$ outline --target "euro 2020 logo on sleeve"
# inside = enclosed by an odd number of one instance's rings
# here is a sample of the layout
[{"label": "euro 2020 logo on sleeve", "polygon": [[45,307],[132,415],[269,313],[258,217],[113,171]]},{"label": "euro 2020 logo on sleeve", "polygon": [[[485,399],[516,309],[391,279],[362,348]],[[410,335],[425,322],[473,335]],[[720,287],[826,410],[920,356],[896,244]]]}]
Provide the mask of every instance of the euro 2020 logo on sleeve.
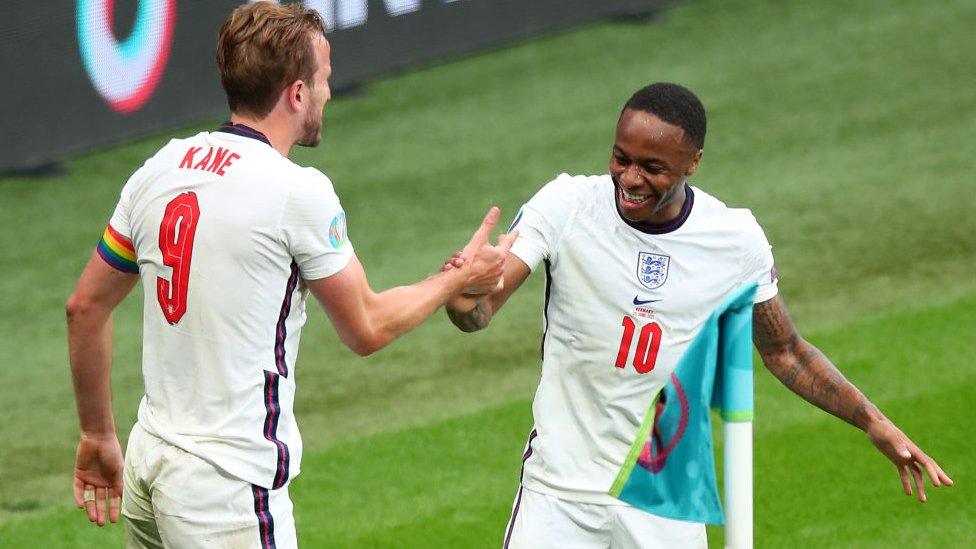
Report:
[{"label": "euro 2020 logo on sleeve", "polygon": [[524,207],[518,211],[516,216],[511,223],[509,227],[507,232],[511,232],[517,227],[521,220],[523,216],[524,212]]},{"label": "euro 2020 logo on sleeve", "polygon": [[656,254],[645,252],[640,252],[638,257],[637,276],[639,282],[646,288],[650,290],[658,288],[664,284],[667,278],[669,269],[670,257],[666,255]]},{"label": "euro 2020 logo on sleeve", "polygon": [[329,240],[331,245],[334,249],[338,249],[346,242],[347,234],[346,215],[341,211],[335,215],[331,222],[329,229]]}]

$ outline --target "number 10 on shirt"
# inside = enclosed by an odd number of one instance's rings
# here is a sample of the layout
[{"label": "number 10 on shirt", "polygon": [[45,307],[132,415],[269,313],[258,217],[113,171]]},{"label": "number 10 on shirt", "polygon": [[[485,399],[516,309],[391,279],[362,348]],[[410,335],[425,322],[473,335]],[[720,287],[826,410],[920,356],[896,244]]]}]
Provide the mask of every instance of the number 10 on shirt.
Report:
[{"label": "number 10 on shirt", "polygon": [[[656,322],[652,322],[645,325],[640,329],[633,361],[634,368],[640,374],[648,373],[655,368],[662,337],[662,330]],[[616,368],[625,369],[636,329],[636,324],[630,316],[624,316],[622,321],[623,331],[615,363]]]}]

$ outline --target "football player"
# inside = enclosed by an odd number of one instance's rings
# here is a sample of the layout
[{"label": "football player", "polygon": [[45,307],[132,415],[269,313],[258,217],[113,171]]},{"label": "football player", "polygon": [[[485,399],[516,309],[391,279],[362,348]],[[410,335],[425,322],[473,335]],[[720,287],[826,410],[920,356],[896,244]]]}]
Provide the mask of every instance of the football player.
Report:
[{"label": "football player", "polygon": [[[345,214],[330,180],[320,170],[297,166],[287,158],[293,145],[314,146],[319,142],[323,109],[330,96],[330,50],[319,14],[298,4],[259,2],[237,7],[219,31],[217,62],[231,112],[230,120],[213,131],[170,141],[128,179],[102,240],[81,275],[67,306],[70,357],[81,430],[74,475],[74,498],[92,522],[116,521],[120,512],[126,517],[127,547],[296,547],[297,541],[288,484],[299,472],[302,444],[293,412],[296,356],[309,292],[322,304],[343,343],[360,355],[372,353],[421,323],[458,291],[489,292],[499,281],[511,239],[502,236],[496,248],[487,239],[500,213],[493,207],[465,249],[474,260],[454,272],[440,273],[415,284],[374,293],[347,235]],[[141,279],[144,288],[143,363],[145,390],[124,459],[116,434],[110,394],[111,312]]]},{"label": "football player", "polygon": [[[705,524],[652,514],[626,504],[608,493],[623,465],[652,402],[667,383],[678,362],[713,311],[737,288],[754,284],[753,339],[767,368],[785,385],[811,403],[864,431],[872,443],[895,465],[907,494],[913,481],[919,498],[925,500],[923,473],[937,486],[953,484],[945,472],[842,375],[827,357],[797,333],[778,290],[771,248],[759,224],[748,210],[732,208],[688,182],[701,161],[706,131],[705,110],[697,97],[683,86],[658,82],[637,91],[625,104],[618,121],[607,174],[594,176],[559,175],[526,203],[512,223],[521,232],[506,262],[503,289],[485,296],[458,295],[447,304],[450,319],[463,331],[482,330],[532,272],[541,268],[546,275],[542,374],[533,404],[534,424],[525,450],[520,484],[504,539],[504,547],[706,547]],[[445,271],[464,264],[464,257],[456,256],[445,265]]]}]

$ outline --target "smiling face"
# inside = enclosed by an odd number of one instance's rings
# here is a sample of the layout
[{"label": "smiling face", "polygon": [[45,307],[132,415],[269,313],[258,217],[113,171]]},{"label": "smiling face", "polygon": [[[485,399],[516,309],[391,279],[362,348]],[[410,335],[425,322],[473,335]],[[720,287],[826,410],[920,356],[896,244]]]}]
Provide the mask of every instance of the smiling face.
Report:
[{"label": "smiling face", "polygon": [[685,199],[684,185],[688,177],[695,172],[703,151],[690,143],[681,127],[663,121],[653,114],[640,110],[624,109],[617,124],[615,141],[610,161],[610,173],[616,188],[616,198],[621,214],[630,221],[660,224],[670,221],[678,216]]}]

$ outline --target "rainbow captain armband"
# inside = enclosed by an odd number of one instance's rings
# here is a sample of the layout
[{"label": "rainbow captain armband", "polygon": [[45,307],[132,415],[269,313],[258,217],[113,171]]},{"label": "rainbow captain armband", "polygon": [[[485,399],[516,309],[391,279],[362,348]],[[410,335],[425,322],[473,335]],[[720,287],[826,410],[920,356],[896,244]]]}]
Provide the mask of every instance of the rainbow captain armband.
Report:
[{"label": "rainbow captain armband", "polygon": [[97,247],[97,252],[104,261],[117,270],[128,273],[138,274],[139,270],[136,261],[135,251],[132,242],[120,234],[109,225],[106,229]]}]

